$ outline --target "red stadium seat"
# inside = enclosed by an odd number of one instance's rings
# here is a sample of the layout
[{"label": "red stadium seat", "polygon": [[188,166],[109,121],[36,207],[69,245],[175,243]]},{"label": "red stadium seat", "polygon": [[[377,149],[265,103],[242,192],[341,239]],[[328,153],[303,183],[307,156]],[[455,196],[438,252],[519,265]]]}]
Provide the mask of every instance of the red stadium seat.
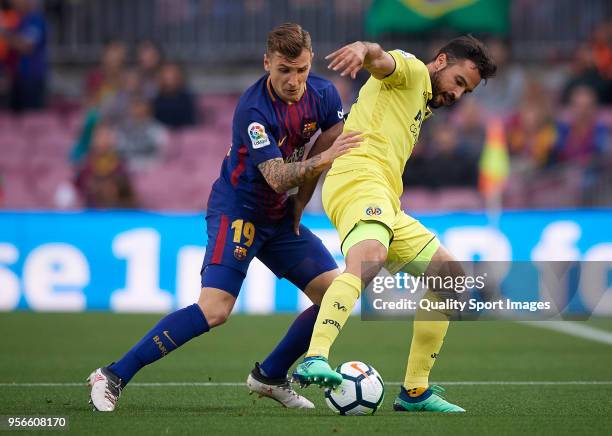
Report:
[{"label": "red stadium seat", "polygon": [[0,169],[5,168],[14,168],[19,166],[29,158],[28,149],[29,143],[27,139],[13,131],[0,131]]},{"label": "red stadium seat", "polygon": [[31,187],[31,182],[25,174],[25,172],[18,169],[14,169],[2,172],[3,180],[4,202],[4,208],[9,209],[34,209],[39,208],[33,191]]},{"label": "red stadium seat", "polygon": [[58,129],[61,125],[57,115],[54,112],[49,111],[37,112],[24,115],[18,119],[21,128],[26,134],[33,133],[44,133]]},{"label": "red stadium seat", "polygon": [[402,209],[408,212],[419,212],[436,210],[436,201],[437,199],[433,191],[423,188],[409,188],[404,190],[404,192],[401,198],[401,205]]},{"label": "red stadium seat", "polygon": [[457,210],[480,210],[484,208],[484,203],[482,197],[475,188],[446,188],[439,191],[437,204],[438,210],[448,211]]}]

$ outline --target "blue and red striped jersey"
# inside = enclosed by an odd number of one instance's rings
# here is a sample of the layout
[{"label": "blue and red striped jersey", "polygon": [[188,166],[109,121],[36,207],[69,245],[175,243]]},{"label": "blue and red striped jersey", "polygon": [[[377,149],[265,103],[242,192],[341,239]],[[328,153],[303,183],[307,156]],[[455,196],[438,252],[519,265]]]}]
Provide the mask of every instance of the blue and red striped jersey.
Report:
[{"label": "blue and red striped jersey", "polygon": [[268,75],[263,76],[241,96],[234,113],[232,132],[232,145],[222,164],[220,176],[214,183],[208,204],[208,209],[226,214],[233,214],[255,221],[262,222],[278,220],[286,216],[288,207],[288,197],[286,193],[276,193],[266,182],[257,165],[270,159],[281,158],[286,162],[294,162],[302,160],[306,145],[318,129],[324,131],[343,120],[342,103],[340,97],[334,85],[326,79],[310,74],[306,83],[306,90],[299,102],[288,104],[278,97],[271,85]]}]

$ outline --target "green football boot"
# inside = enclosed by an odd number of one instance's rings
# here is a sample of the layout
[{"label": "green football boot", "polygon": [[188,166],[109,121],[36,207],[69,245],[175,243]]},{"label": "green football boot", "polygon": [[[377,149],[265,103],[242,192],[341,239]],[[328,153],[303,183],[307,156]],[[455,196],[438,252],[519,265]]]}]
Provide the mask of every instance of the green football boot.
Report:
[{"label": "green football boot", "polygon": [[445,390],[440,386],[432,385],[418,396],[411,396],[407,390],[402,385],[400,393],[394,402],[393,407],[395,411],[422,412],[432,412],[455,413],[465,412],[465,409],[449,402],[443,397]]},{"label": "green football boot", "polygon": [[298,383],[303,387],[313,384],[323,387],[333,388],[341,384],[343,379],[342,375],[332,369],[329,365],[326,358],[320,356],[306,357],[303,362],[297,366],[293,374],[293,380]]}]

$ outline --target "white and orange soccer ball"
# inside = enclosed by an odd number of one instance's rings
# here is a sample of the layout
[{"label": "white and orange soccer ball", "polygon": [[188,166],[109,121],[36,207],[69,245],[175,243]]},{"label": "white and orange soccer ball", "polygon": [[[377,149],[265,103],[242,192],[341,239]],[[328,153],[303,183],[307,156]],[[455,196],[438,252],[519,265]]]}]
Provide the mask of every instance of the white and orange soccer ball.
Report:
[{"label": "white and orange soccer ball", "polygon": [[350,361],[342,364],[336,368],[336,372],[342,375],[343,379],[342,383],[334,389],[326,389],[325,394],[325,400],[330,409],[341,415],[366,415],[373,414],[382,403],[384,396],[384,383],[378,372],[371,366],[365,363],[358,361]]}]

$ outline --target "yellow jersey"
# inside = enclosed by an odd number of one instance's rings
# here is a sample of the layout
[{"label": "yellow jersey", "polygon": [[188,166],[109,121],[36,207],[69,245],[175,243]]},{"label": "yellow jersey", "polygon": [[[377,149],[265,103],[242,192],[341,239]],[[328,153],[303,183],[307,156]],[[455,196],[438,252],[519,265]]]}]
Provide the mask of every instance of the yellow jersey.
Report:
[{"label": "yellow jersey", "polygon": [[371,77],[360,90],[357,101],[352,107],[343,131],[361,131],[364,135],[364,140],[361,145],[335,160],[329,174],[335,174],[359,168],[368,168],[384,178],[399,198],[403,190],[402,175],[406,163],[418,138],[422,122],[431,113],[426,103],[432,96],[431,80],[426,65],[411,54],[396,49],[388,53],[395,59],[395,70],[388,76],[381,80]]}]

